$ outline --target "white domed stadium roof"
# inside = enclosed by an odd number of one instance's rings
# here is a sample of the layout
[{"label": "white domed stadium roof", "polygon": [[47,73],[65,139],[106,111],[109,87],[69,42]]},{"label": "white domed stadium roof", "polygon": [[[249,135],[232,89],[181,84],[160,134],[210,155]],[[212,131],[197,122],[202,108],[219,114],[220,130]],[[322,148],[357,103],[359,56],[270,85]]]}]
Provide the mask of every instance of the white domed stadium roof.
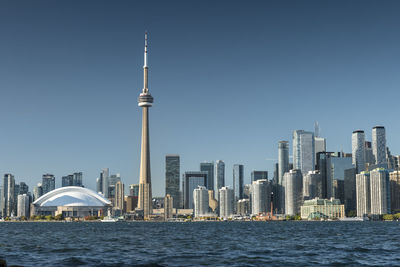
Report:
[{"label": "white domed stadium roof", "polygon": [[67,187],[61,187],[47,193],[36,200],[33,204],[37,206],[45,207],[60,206],[80,206],[103,207],[112,203],[107,199],[92,190],[86,188],[74,186],[69,186]]}]

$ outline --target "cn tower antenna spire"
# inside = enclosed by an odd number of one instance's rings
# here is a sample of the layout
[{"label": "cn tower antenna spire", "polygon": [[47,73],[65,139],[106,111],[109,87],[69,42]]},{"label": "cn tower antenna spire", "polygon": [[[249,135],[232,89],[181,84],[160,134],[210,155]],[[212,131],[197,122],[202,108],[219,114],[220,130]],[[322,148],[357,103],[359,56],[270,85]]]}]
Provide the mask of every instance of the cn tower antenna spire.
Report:
[{"label": "cn tower antenna spire", "polygon": [[148,93],[148,59],[147,57],[148,51],[147,52],[148,46],[148,35],[146,30],[145,35],[145,40],[144,57],[144,67],[143,65],[144,71],[144,84],[143,93]]},{"label": "cn tower antenna spire", "polygon": [[147,30],[145,33],[145,43],[144,58],[144,67],[148,67],[147,62],[147,51],[148,43]]}]

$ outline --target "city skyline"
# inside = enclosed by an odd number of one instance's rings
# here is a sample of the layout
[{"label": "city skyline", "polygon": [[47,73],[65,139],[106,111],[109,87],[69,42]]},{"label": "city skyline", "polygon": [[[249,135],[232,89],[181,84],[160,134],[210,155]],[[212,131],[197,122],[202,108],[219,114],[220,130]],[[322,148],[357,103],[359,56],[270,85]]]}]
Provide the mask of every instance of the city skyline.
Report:
[{"label": "city skyline", "polygon": [[[388,36],[398,17],[389,7],[376,6],[371,2],[364,2],[363,6],[347,6],[344,2],[332,3],[333,15],[327,16],[328,9],[311,0],[307,6],[272,2],[251,7],[234,4],[230,7],[232,14],[224,14],[225,22],[217,14],[224,6],[220,3],[213,5],[215,10],[208,9],[206,4],[196,3],[197,7],[211,19],[202,25],[199,16],[194,16],[185,26],[180,23],[196,12],[186,4],[176,11],[174,20],[161,13],[168,5],[155,6],[127,3],[110,9],[105,2],[91,10],[89,4],[82,4],[82,11],[63,10],[69,3],[54,3],[46,7],[42,1],[31,14],[25,14],[26,10],[10,2],[1,3],[5,8],[0,10],[0,23],[9,26],[1,29],[2,35],[10,38],[1,43],[0,84],[3,104],[0,108],[0,120],[7,130],[3,131],[5,137],[0,142],[2,149],[0,172],[13,174],[17,183],[25,181],[31,190],[40,181],[43,174],[50,173],[56,175],[56,187],[61,186],[61,177],[76,172],[83,172],[83,184],[92,189],[96,189],[96,180],[103,168],[109,168],[114,173],[120,173],[125,184],[139,184],[140,142],[140,109],[134,104],[141,82],[141,55],[144,30],[149,30],[152,42],[152,72],[149,81],[158,103],[151,113],[152,164],[153,196],[163,196],[165,185],[165,154],[180,154],[181,162],[180,172],[199,170],[200,162],[221,160],[225,161],[225,184],[232,186],[232,168],[234,164],[244,164],[244,184],[249,184],[251,170],[265,170],[273,174],[273,164],[278,160],[278,141],[289,140],[289,155],[292,155],[292,131],[299,129],[312,132],[314,121],[319,121],[322,129],[320,136],[327,139],[327,151],[351,151],[351,133],[359,128],[365,131],[366,140],[371,141],[372,127],[383,124],[386,128],[387,144],[393,154],[399,154],[400,141],[394,138],[399,130],[392,107],[396,104],[397,86],[400,82],[393,71],[398,68],[398,36]],[[364,105],[375,100],[375,93],[386,91],[385,105],[378,110]],[[33,22],[28,27],[12,19],[18,10]],[[141,12],[153,7],[152,22],[140,21],[145,16]],[[297,14],[298,27],[291,23],[283,23],[286,16]],[[340,14],[347,26],[335,25]],[[245,95],[252,98],[252,105],[246,105]],[[55,31],[57,26],[63,26],[65,33]],[[36,38],[31,35],[30,29],[35,29]],[[156,15],[161,15],[162,19],[154,20]],[[85,21],[87,14],[93,21]],[[279,117],[275,111],[280,106]],[[347,10],[338,10],[345,5]],[[381,39],[373,42],[374,36]],[[222,70],[214,73],[215,67]]]}]

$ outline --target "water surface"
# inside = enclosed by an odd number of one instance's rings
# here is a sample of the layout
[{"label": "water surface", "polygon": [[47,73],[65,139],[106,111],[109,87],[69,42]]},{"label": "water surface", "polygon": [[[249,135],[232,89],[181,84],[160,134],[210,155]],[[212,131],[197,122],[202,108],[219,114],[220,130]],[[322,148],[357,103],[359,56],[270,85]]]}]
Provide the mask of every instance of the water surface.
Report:
[{"label": "water surface", "polygon": [[400,222],[207,222],[185,223],[154,223],[134,222],[112,223],[78,223],[32,222],[30,223],[0,223],[0,257],[6,260],[8,264],[28,266],[177,266],[203,265],[214,266],[309,265],[377,265],[400,265]]}]

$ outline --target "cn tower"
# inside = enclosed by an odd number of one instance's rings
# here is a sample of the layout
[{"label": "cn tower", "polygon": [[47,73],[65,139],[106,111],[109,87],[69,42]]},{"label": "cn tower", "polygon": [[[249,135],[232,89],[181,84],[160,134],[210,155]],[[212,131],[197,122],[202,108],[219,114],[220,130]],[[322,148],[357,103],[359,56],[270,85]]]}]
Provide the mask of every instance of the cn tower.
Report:
[{"label": "cn tower", "polygon": [[138,106],[142,108],[142,128],[141,151],[140,174],[139,188],[138,203],[138,209],[143,211],[144,219],[148,219],[152,212],[152,201],[151,178],[150,157],[149,122],[149,107],[151,107],[153,102],[153,98],[149,92],[148,85],[148,76],[147,53],[147,31],[145,34],[144,65],[143,67],[144,71],[144,87],[138,99]]}]

